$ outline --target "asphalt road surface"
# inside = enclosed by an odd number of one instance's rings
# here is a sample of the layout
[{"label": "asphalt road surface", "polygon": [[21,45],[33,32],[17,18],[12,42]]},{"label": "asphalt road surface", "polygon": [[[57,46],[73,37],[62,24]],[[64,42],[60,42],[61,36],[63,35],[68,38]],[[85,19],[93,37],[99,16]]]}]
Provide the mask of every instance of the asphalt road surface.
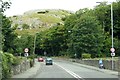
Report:
[{"label": "asphalt road surface", "polygon": [[119,77],[116,75],[114,75],[106,73],[101,72],[96,70],[90,69],[83,67],[80,66],[79,63],[77,63],[61,60],[53,60],[54,64],[53,62],[53,65],[45,65],[45,62],[40,62],[41,67],[39,71],[36,73],[38,74],[33,77],[36,78],[67,78],[77,80],[118,80],[117,78]]}]

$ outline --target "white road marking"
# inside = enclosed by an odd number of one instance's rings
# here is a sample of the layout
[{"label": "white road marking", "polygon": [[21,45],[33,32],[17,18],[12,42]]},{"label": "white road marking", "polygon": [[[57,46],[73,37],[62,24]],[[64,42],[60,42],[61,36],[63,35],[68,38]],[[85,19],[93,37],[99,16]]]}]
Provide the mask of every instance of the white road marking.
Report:
[{"label": "white road marking", "polygon": [[66,69],[58,64],[54,63],[55,64],[64,70],[71,75],[78,80],[84,80],[84,79],[75,73],[67,69]]}]

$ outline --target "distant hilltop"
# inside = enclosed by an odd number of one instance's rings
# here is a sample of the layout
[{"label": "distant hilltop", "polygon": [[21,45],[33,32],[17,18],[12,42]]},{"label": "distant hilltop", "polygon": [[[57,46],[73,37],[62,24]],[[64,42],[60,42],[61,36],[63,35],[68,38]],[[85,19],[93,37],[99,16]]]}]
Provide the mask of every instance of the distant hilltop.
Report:
[{"label": "distant hilltop", "polygon": [[51,27],[56,25],[59,24],[63,25],[64,19],[65,17],[70,15],[74,13],[73,12],[65,10],[59,9],[40,9],[36,10],[31,10],[26,12],[22,15],[15,15],[9,18],[12,20],[12,27],[14,27],[19,30],[26,29],[39,28],[39,29],[43,27]]},{"label": "distant hilltop", "polygon": [[60,9],[38,9],[34,10],[30,10],[25,12],[24,14],[36,13],[40,12],[43,13],[41,12],[46,12],[51,11],[52,12],[63,11],[64,13],[64,11],[71,14],[71,13],[75,13],[74,12],[66,10]]}]

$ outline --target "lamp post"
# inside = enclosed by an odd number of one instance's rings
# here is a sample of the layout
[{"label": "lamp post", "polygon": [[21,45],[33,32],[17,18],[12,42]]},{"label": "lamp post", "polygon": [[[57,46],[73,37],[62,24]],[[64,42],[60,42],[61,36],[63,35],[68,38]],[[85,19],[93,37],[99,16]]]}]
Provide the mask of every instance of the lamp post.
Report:
[{"label": "lamp post", "polygon": [[[112,43],[111,47],[114,49],[114,45],[113,38],[113,7],[112,2],[108,2],[111,3],[111,37],[112,41],[111,39]],[[112,57],[112,71],[114,68],[113,56]],[[100,2],[95,2],[98,3],[102,3]],[[111,52],[114,53],[114,52],[115,51]]]},{"label": "lamp post", "polygon": [[[36,43],[37,34],[39,33],[35,33],[34,42],[33,54],[34,57],[35,53]],[[34,63],[34,59],[33,57],[33,61]]]},{"label": "lamp post", "polygon": [[36,35],[35,33],[34,42],[33,54],[35,54],[35,50],[36,40]]},{"label": "lamp post", "polygon": [[111,2],[111,25],[112,37],[112,49],[114,47],[113,44],[113,7]]},{"label": "lamp post", "polygon": [[[113,43],[114,45],[113,40],[113,7],[111,2],[111,25],[112,37],[111,35],[112,39],[112,48],[114,48]],[[112,71],[114,69],[113,56],[112,57]],[[113,52],[112,51],[112,53],[113,53]]]},{"label": "lamp post", "polygon": [[33,65],[35,62],[34,57],[35,51],[36,39],[36,35],[35,33],[34,42],[33,53]]}]

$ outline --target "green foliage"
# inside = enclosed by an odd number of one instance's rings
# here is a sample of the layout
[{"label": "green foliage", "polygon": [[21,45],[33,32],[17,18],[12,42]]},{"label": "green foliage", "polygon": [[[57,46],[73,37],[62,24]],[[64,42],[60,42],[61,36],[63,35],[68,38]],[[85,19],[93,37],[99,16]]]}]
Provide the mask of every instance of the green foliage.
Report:
[{"label": "green foliage", "polygon": [[21,59],[12,55],[13,54],[7,53],[3,53],[1,50],[0,54],[2,57],[2,78],[4,79],[12,77],[11,76],[11,68],[13,64],[14,66],[19,64],[21,61]]},{"label": "green foliage", "polygon": [[[47,51],[48,55],[58,56],[59,55],[59,51],[64,51],[66,49],[65,40],[66,42],[66,37],[65,36],[67,35],[64,34],[65,30],[63,26],[59,25],[61,26],[55,26],[52,28],[48,30],[50,31],[46,31],[42,34],[39,36],[38,34],[37,40],[37,42],[39,38],[40,39],[40,43],[39,44],[41,49],[44,49],[42,50]],[[37,47],[39,48],[38,45]]]},{"label": "green foliage", "polygon": [[[100,5],[96,6],[94,10],[95,10],[94,14],[98,17],[97,18],[102,25],[104,29],[105,32],[109,32],[111,35],[111,16],[110,18],[111,14],[110,9],[111,9],[111,5],[107,5],[106,2],[101,3]],[[113,22],[114,28],[114,36],[116,36],[117,37],[120,32],[120,27],[119,29],[120,22],[119,24],[120,20],[119,16],[120,14],[119,13],[120,7],[118,7],[120,3],[120,2],[114,2],[112,3],[113,7],[113,18],[114,24]]]},{"label": "green foliage", "polygon": [[29,29],[29,25],[27,24],[23,24],[22,27],[24,29]]},{"label": "green foliage", "polygon": [[[37,35],[36,45],[36,49],[40,51],[37,51],[41,54],[45,51],[46,51],[48,55],[59,56],[65,56],[74,57],[74,54],[77,54],[77,58],[81,58],[82,57],[82,53],[90,53],[90,54],[92,58],[99,57],[103,57],[110,56],[109,53],[110,53],[111,41],[110,24],[110,14],[109,9],[110,11],[110,5],[105,4],[107,3],[103,3],[97,6],[93,9],[89,9],[85,8],[86,9],[81,9],[74,14],[71,14],[71,15],[61,19],[65,20],[64,24],[62,27],[60,24],[56,26],[52,27],[51,28],[41,32]],[[117,49],[117,53],[119,52],[118,49],[119,50],[117,46],[118,46],[117,44],[119,40],[119,38],[116,39],[117,36],[115,35],[114,41],[114,45],[115,45]],[[114,3],[113,8],[114,6],[118,3]],[[116,32],[116,30],[120,30],[119,29],[115,29],[115,31]]]},{"label": "green foliage", "polygon": [[[99,43],[99,46],[103,45],[102,44],[103,37],[102,30],[101,26],[100,26],[98,21],[97,20],[95,16],[94,17],[91,10],[85,10],[87,11],[83,13],[85,14],[81,14],[81,11],[80,14],[78,12],[75,17],[74,15],[71,19],[71,16],[70,18],[68,18],[72,20],[65,21],[66,26],[65,24],[66,28],[67,26],[67,30],[68,32],[70,28],[71,30],[70,34],[69,32],[70,39],[68,44],[68,48],[70,52],[77,53],[78,56],[79,54],[78,58],[79,57],[82,55],[80,54],[85,52],[88,53],[92,53],[90,54],[97,52],[97,48],[96,48]],[[72,26],[72,27],[67,24],[70,23],[72,23]],[[76,16],[78,16],[79,14],[80,17],[76,19]],[[76,23],[73,23],[71,22],[75,22]],[[75,18],[74,20],[74,16]]]},{"label": "green foliage", "polygon": [[12,54],[8,53],[4,53],[6,57],[6,58],[10,63],[14,63],[14,58],[15,58]]},{"label": "green foliage", "polygon": [[3,12],[7,10],[5,9],[9,9],[11,5],[11,2],[7,0],[6,1],[2,0],[0,0],[0,3],[2,3],[1,6],[0,12]]},{"label": "green foliage", "polygon": [[[18,32],[18,37],[20,34],[21,38],[17,38],[17,36],[14,41],[14,46],[8,46],[12,44],[13,44],[11,40],[12,39],[14,39],[14,37],[3,36],[5,37],[9,40],[10,38],[10,41],[6,41],[4,44],[5,44],[4,49],[9,52],[13,52],[14,51],[21,54],[26,47],[30,49],[30,55],[29,57],[32,58],[31,54],[33,54],[34,40],[36,34],[35,53],[43,55],[44,51],[48,52],[47,53],[47,55],[56,56],[65,56],[74,57],[74,54],[77,54],[77,58],[79,58],[83,57],[82,53],[88,53],[90,54],[92,58],[110,56],[110,50],[109,50],[111,46],[111,38],[110,11],[110,5],[108,5],[105,3],[101,3],[101,4],[97,6],[93,9],[89,9],[85,8],[86,9],[81,9],[74,14],[72,14],[69,16],[66,14],[63,13],[66,11],[61,11],[57,13],[57,11],[55,14],[55,11],[48,11],[43,14],[43,13],[38,14],[34,13],[29,16],[23,17],[22,16],[23,21],[27,19],[29,18],[27,17],[36,18],[40,18],[37,20],[41,19],[42,22],[45,22],[44,27],[46,24],[50,25],[56,23],[56,25],[50,27],[45,28],[41,28],[41,30],[37,29],[27,30],[28,26],[26,25],[23,26],[27,26],[26,30],[18,31],[17,29],[16,32]],[[115,7],[118,6],[119,6],[120,3],[115,2],[114,4],[113,2],[114,24],[114,46],[118,55],[119,51],[120,53],[119,44],[118,44],[120,40],[119,36],[120,32],[119,25],[120,20],[119,17],[119,12],[120,7]],[[5,18],[7,20],[3,22],[6,22],[4,26],[10,27],[11,22]],[[12,33],[14,31],[9,30],[5,30],[3,35],[6,35],[7,31],[8,32]],[[64,20],[64,25],[59,24],[62,22],[62,24]],[[58,14],[60,15],[60,18],[58,18],[59,16],[57,16]],[[36,32],[39,32],[37,35]],[[85,55],[84,55],[85,57],[87,56]],[[55,15],[52,14],[54,13]]]},{"label": "green foliage", "polygon": [[22,60],[22,59],[18,57],[14,57],[16,58],[13,58],[13,62],[12,65],[15,66],[20,64]]},{"label": "green foliage", "polygon": [[38,57],[37,56],[36,54],[32,54],[28,56],[29,59],[33,59]]},{"label": "green foliage", "polygon": [[14,45],[17,47],[15,49],[16,53],[24,53],[24,49],[27,48],[29,48],[29,54],[32,54],[33,52],[33,48],[34,40],[34,36],[32,35],[27,34],[23,34],[21,35],[17,35],[21,37],[20,38],[18,37],[15,38],[14,43]]},{"label": "green foliage", "polygon": [[[75,53],[81,57],[81,54],[84,53],[90,53],[92,58],[97,57],[99,56],[97,55],[101,55],[99,57],[111,56],[110,55],[110,50],[109,50],[111,46],[111,39],[110,16],[110,5],[106,5],[106,3],[101,3],[101,4],[97,6],[92,10],[86,9],[81,9],[75,13],[75,14],[68,17],[65,21],[65,25],[66,31],[70,31],[70,33],[67,33],[68,35],[67,43],[68,47],[69,54],[73,55]],[[117,25],[120,24],[115,22],[119,22],[120,19],[116,19],[118,18],[114,16],[117,16],[118,15],[117,11],[120,9],[115,6],[119,4],[119,2],[117,3],[113,3],[113,11],[114,15],[113,17],[115,17],[114,20],[114,25],[116,25],[116,27],[120,27]],[[114,47],[117,48],[117,52],[116,50],[117,54],[119,51],[118,46],[120,45],[116,45],[119,41],[118,32],[120,31],[119,28],[115,28],[114,26]]]},{"label": "green foliage", "polygon": [[2,78],[7,78],[11,76],[10,73],[11,73],[10,70],[10,63],[12,63],[8,61],[10,60],[11,61],[13,60],[11,58],[7,59],[9,57],[7,56],[3,53],[1,53],[2,55]]},{"label": "green foliage", "polygon": [[[5,33],[8,32],[4,30],[7,29],[9,25],[9,20],[5,17],[3,13],[5,13],[3,12],[7,10],[5,9],[9,9],[11,5],[11,4],[10,0],[8,1],[9,0],[3,1],[5,0],[0,0],[0,4],[1,2],[0,7],[1,5],[0,12],[0,40],[1,38],[0,42],[1,40],[0,45],[0,49],[1,51],[3,46],[4,48],[5,35]],[[10,30],[11,29],[9,29],[8,34]],[[8,25],[7,26],[7,24],[8,24]]]},{"label": "green foliage", "polygon": [[10,73],[10,66],[9,66],[7,57],[5,56],[3,52],[0,52],[0,53],[2,56],[2,78],[9,78],[11,76]]},{"label": "green foliage", "polygon": [[[106,5],[108,4],[101,3],[100,5],[96,6],[94,10],[95,10],[95,14],[100,23],[103,25],[103,29],[105,37],[104,40],[103,45],[104,43],[103,47],[102,52],[104,54],[106,54],[106,56],[110,56],[111,41],[111,16],[110,18],[111,14],[111,11],[110,13],[111,7],[111,5]],[[116,50],[117,55],[120,51],[119,49],[119,45],[115,45],[120,41],[120,35],[119,37],[120,31],[120,26],[119,28],[120,22],[120,16],[119,18],[120,13],[119,12],[120,8],[119,5],[120,7],[120,2],[114,2],[112,3],[113,7],[113,28],[114,32],[113,30],[114,38],[114,47]]]},{"label": "green foliage", "polygon": [[2,31],[3,39],[2,37],[3,47],[3,51],[6,52],[14,53],[15,48],[14,43],[13,43],[16,36],[14,33],[14,31],[11,27],[11,21],[9,19],[2,15]]},{"label": "green foliage", "polygon": [[85,53],[83,53],[82,56],[83,59],[90,58],[91,58],[91,54]]},{"label": "green foliage", "polygon": [[71,15],[66,18],[64,23],[66,30],[70,31],[74,26],[76,23],[78,17],[74,14],[72,15]]}]

